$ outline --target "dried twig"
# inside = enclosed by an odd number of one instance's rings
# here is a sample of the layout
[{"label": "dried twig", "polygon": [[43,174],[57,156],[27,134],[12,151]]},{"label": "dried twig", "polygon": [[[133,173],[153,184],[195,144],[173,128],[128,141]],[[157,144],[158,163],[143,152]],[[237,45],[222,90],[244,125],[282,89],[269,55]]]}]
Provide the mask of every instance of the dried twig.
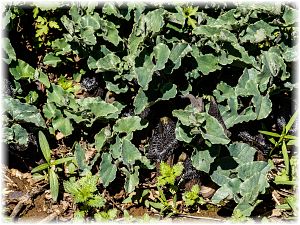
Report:
[{"label": "dried twig", "polygon": [[27,193],[21,197],[18,203],[13,210],[13,211],[10,216],[13,220],[19,214],[23,207],[24,206],[32,204],[32,198],[36,195],[40,193],[44,190],[44,187],[40,187],[38,188],[33,190],[29,193]]},{"label": "dried twig", "polygon": [[64,206],[59,210],[60,209],[55,209],[54,212],[49,215],[45,218],[40,221],[39,223],[48,223],[52,221],[56,218],[61,214],[65,212],[67,210],[68,206],[68,204],[61,204]]},{"label": "dried twig", "polygon": [[275,189],[272,193],[272,197],[278,206],[279,204],[280,206],[280,203],[275,194],[277,193],[278,194],[276,190]]}]

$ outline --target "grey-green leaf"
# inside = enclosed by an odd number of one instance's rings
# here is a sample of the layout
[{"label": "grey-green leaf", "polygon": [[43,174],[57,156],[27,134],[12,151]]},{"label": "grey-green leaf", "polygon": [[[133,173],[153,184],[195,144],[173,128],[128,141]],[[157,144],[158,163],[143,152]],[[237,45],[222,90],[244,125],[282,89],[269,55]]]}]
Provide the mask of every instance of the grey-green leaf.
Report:
[{"label": "grey-green leaf", "polygon": [[135,97],[133,105],[134,105],[135,109],[135,114],[139,114],[147,107],[148,103],[148,98],[142,88],[140,88],[136,96]]},{"label": "grey-green leaf", "polygon": [[102,156],[102,160],[100,164],[100,178],[105,188],[106,187],[116,178],[116,176],[117,168],[115,164],[112,163],[112,158],[110,154],[105,152]]},{"label": "grey-green leaf", "polygon": [[75,145],[75,149],[74,153],[77,163],[78,166],[81,171],[83,171],[88,168],[88,166],[85,159],[85,152],[84,150],[79,143],[76,143]]},{"label": "grey-green leaf", "polygon": [[165,65],[168,60],[170,53],[170,51],[167,45],[162,43],[158,43],[154,48],[154,54],[156,61],[155,70],[161,70],[165,68]]},{"label": "grey-green leaf", "polygon": [[139,168],[140,167],[136,166],[134,168],[134,173],[130,173],[127,169],[124,168],[123,170],[126,176],[125,181],[124,187],[126,192],[129,193],[133,192],[135,189],[135,188],[139,183]]},{"label": "grey-green leaf", "polygon": [[141,154],[137,148],[128,140],[127,139],[123,139],[122,148],[122,154],[123,162],[127,165],[129,166],[134,164],[136,160],[142,159],[141,158]]},{"label": "grey-green leaf", "polygon": [[35,106],[24,103],[21,103],[20,101],[9,96],[4,96],[4,105],[6,112],[10,114],[15,121],[23,121],[33,123],[37,126],[40,127],[46,128],[46,124],[39,111]]},{"label": "grey-green leaf", "polygon": [[5,52],[8,56],[8,59],[4,59],[7,64],[10,64],[12,60],[16,60],[16,55],[15,51],[10,42],[9,38],[4,38],[2,39],[3,43],[3,48]]},{"label": "grey-green leaf", "polygon": [[57,118],[56,118],[52,120],[52,124],[55,130],[58,130],[65,136],[71,135],[74,129],[69,118],[59,117]]},{"label": "grey-green leaf", "polygon": [[202,132],[203,138],[207,139],[213,144],[227,144],[231,141],[230,140],[226,135],[222,126],[218,121],[217,119],[208,114],[206,114],[206,123],[205,128],[206,132]]},{"label": "grey-green leaf", "polygon": [[53,54],[55,53],[47,53],[44,58],[43,61],[43,62],[45,65],[49,65],[55,67],[57,66],[57,63],[61,62],[61,59],[58,57]]},{"label": "grey-green leaf", "polygon": [[147,127],[148,124],[141,124],[141,118],[137,116],[128,116],[130,117],[125,117],[120,119],[116,121],[116,123],[113,128],[113,131],[121,133],[127,133],[127,134],[136,130],[141,130],[146,127]]},{"label": "grey-green leaf", "polygon": [[175,131],[176,139],[180,141],[187,142],[185,143],[190,143],[192,141],[193,137],[188,133],[186,133],[186,132],[179,124],[178,122],[176,125]]},{"label": "grey-green leaf", "polygon": [[266,118],[270,113],[272,110],[272,103],[268,96],[266,96],[258,95],[253,97],[252,101],[255,107],[255,111],[258,120]]},{"label": "grey-green leaf", "polygon": [[29,79],[34,79],[35,71],[35,69],[31,66],[22,60],[18,59],[18,65],[15,67],[9,69],[10,73],[13,75],[16,80],[22,79],[26,79],[31,78]]},{"label": "grey-green leaf", "polygon": [[245,143],[234,143],[230,145],[229,145],[228,149],[230,153],[230,154],[238,164],[243,164],[248,162],[252,162],[254,160],[254,156],[256,152],[256,149],[252,147]]}]

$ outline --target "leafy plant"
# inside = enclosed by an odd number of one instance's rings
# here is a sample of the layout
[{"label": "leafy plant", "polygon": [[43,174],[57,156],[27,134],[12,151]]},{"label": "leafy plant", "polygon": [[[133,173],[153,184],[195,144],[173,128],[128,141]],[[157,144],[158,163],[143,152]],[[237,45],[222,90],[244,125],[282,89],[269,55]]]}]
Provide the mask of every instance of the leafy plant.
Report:
[{"label": "leafy plant", "polygon": [[[166,212],[168,216],[172,216],[172,215],[177,213],[178,212],[177,207],[177,197],[178,187],[175,183],[176,178],[180,176],[182,173],[183,169],[183,165],[179,163],[171,167],[167,163],[161,162],[160,167],[160,176],[157,177],[157,187],[159,195],[158,197],[157,197],[159,201],[157,202],[153,202],[149,201],[149,205],[150,205],[155,208],[160,209],[160,214],[162,215]],[[172,197],[172,201],[170,204],[167,199],[166,195],[170,193]],[[164,193],[166,191],[166,194]],[[166,189],[168,190],[167,192]]]},{"label": "leafy plant", "polygon": [[185,205],[190,206],[196,205],[197,204],[201,204],[199,205],[205,204],[205,203],[204,199],[200,196],[199,197],[200,189],[199,185],[194,185],[191,189],[191,191],[187,191],[184,193],[183,194],[182,198],[184,201]]},{"label": "leafy plant", "polygon": [[[294,167],[292,173],[291,170],[291,165],[290,158],[288,152],[287,146],[292,146],[296,145],[297,141],[297,137],[293,135],[290,135],[289,132],[291,129],[295,121],[297,116],[297,112],[296,111],[285,126],[284,124],[281,134],[275,133],[276,132],[262,131],[258,131],[261,133],[271,137],[269,140],[274,146],[272,150],[271,150],[269,154],[271,155],[274,149],[281,148],[281,152],[283,156],[285,167],[281,172],[281,174],[276,176],[275,179],[275,184],[295,185],[295,182]],[[278,137],[278,140],[273,139]]]},{"label": "leafy plant", "polygon": [[52,28],[56,29],[60,29],[60,28],[57,22],[52,19],[48,20],[48,18],[43,16],[38,15],[39,11],[39,8],[37,7],[36,6],[33,10],[33,16],[35,19],[35,27],[36,31],[35,36],[38,40],[39,42],[39,46],[40,48],[42,44],[49,45],[50,45],[50,42],[48,40],[46,43],[46,38],[49,32],[49,29]]},{"label": "leafy plant", "polygon": [[[53,160],[51,158],[51,150],[49,146],[48,142],[43,132],[41,131],[40,130],[38,134],[39,138],[39,142],[40,148],[46,161],[46,163],[44,163],[36,167],[31,170],[31,173],[36,173],[43,170],[47,170],[47,173],[44,178],[48,180],[49,180],[50,186],[50,190],[52,198],[56,202],[58,197],[59,191],[59,183],[58,176],[56,172],[56,167],[57,165],[65,163],[69,161],[74,160],[74,157],[69,157]],[[38,177],[37,174],[36,177]]]},{"label": "leafy plant", "polygon": [[276,206],[277,209],[287,210],[288,211],[292,211],[292,212],[294,216],[297,216],[298,209],[297,206],[297,197],[294,195],[292,195],[285,198],[285,203],[280,205]]},{"label": "leafy plant", "polygon": [[[76,181],[74,176],[73,178],[72,178],[68,181],[64,181],[64,189],[74,197],[75,204],[76,203],[80,203],[81,205],[79,208],[79,212],[77,212],[78,218],[76,219],[80,220],[80,218],[85,218],[85,216],[87,216],[89,212],[91,212],[93,208],[99,209],[104,207],[106,202],[106,201],[102,194],[101,196],[98,192],[97,184],[99,180],[99,176],[95,175],[92,175],[91,172],[87,172],[85,176],[81,178]],[[106,214],[111,216],[111,213]],[[107,215],[102,213],[101,215]],[[98,219],[99,215],[99,213],[97,217]]]},{"label": "leafy plant", "polygon": [[[155,4],[150,7],[143,3],[99,3],[83,4],[79,2],[66,5],[62,3],[46,7],[36,3],[31,7],[26,7],[21,3],[14,6],[8,5],[3,12],[4,18],[3,60],[7,65],[7,87],[4,96],[4,143],[11,145],[18,145],[28,149],[32,130],[46,129],[60,145],[75,150],[67,154],[74,155],[73,160],[59,159],[60,151],[52,157],[50,148],[45,145],[42,150],[46,162],[33,170],[48,170],[44,178],[49,179],[54,199],[59,178],[57,163],[66,162],[74,178],[69,181],[79,188],[80,179],[97,176],[97,183],[106,191],[124,193],[116,204],[144,204],[160,210],[161,214],[173,215],[179,212],[176,205],[177,197],[183,193],[177,186],[186,178],[185,174],[192,168],[192,176],[209,178],[219,186],[211,201],[216,204],[230,200],[235,202],[234,214],[236,218],[247,219],[261,200],[262,195],[269,195],[267,174],[271,167],[268,163],[255,161],[257,149],[239,141],[240,128],[256,133],[258,122],[274,120],[277,108],[284,109],[283,102],[290,102],[297,85],[292,76],[292,65],[297,59],[296,9],[290,4],[255,4],[236,3],[231,5],[219,3],[207,3],[197,6],[193,4]],[[276,184],[295,184],[296,158],[287,154],[290,146],[296,145],[296,137],[289,132],[293,123],[291,119],[280,134],[265,131],[276,149],[280,149],[285,162],[285,168],[275,179]],[[151,161],[160,162],[166,159],[151,158],[151,152],[161,152],[165,149],[173,149],[176,144],[176,150],[170,151],[174,158],[174,167],[161,163],[161,174],[157,177],[158,199],[150,199],[153,190],[147,187],[150,174],[155,167]],[[93,191],[87,192],[83,202],[77,202],[78,206],[85,205],[90,210],[76,212],[75,217],[83,219],[90,213],[99,219],[115,217],[115,211],[89,206],[89,200],[98,195],[95,182]],[[192,191],[184,193],[186,204],[200,204],[196,186]],[[161,136],[163,126],[156,126],[158,119],[172,117],[172,126]],[[183,151],[188,156],[189,166],[177,164],[177,158]],[[29,17],[34,24],[33,34],[27,25]],[[164,138],[171,141],[160,141]]]}]

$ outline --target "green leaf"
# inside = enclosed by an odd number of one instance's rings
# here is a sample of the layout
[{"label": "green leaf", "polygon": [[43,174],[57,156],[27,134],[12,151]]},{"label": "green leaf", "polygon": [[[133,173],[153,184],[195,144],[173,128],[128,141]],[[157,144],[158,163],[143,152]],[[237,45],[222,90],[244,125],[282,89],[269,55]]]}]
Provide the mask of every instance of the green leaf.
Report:
[{"label": "green leaf", "polygon": [[169,50],[168,46],[162,43],[160,43],[156,45],[153,50],[154,50],[153,52],[156,60],[156,64],[154,69],[157,70],[161,70],[165,68],[165,65],[168,60],[170,54],[170,50]]},{"label": "green leaf", "polygon": [[96,117],[105,117],[110,114],[112,114],[118,111],[118,107],[117,109],[114,105],[104,102],[106,101],[101,100],[103,101],[94,101],[89,104],[91,111]]},{"label": "green leaf", "polygon": [[119,159],[121,157],[122,153],[122,143],[124,139],[119,138],[118,134],[116,137],[116,141],[115,143],[110,145],[110,148],[112,156],[115,159]]},{"label": "green leaf", "polygon": [[72,51],[71,46],[66,40],[65,38],[59,38],[61,39],[57,39],[51,42],[53,43],[51,44],[52,48],[55,52],[55,53],[57,56],[60,55],[66,55],[66,54],[71,52]]},{"label": "green leaf", "polygon": [[159,32],[162,27],[163,27],[164,23],[164,19],[163,17],[165,13],[165,11],[163,8],[159,8],[149,12],[146,14],[145,19],[147,30],[148,33],[154,33],[152,34]]},{"label": "green leaf", "polygon": [[258,95],[259,96],[254,96],[252,99],[252,101],[255,107],[255,111],[258,120],[266,118],[270,113],[272,110],[272,103],[268,96],[264,96]]},{"label": "green leaf", "polygon": [[162,97],[157,100],[168,100],[175,97],[177,93],[177,85],[171,83],[167,83],[163,85],[160,91],[163,93]]},{"label": "green leaf", "polygon": [[273,35],[272,34],[276,28],[270,25],[264,21],[262,20],[259,21],[249,25],[246,30],[246,34],[244,36],[240,37],[241,43],[249,41],[252,43],[258,43],[263,41],[268,37],[272,39],[273,39]]},{"label": "green leaf", "polygon": [[105,14],[109,15],[113,15],[120,18],[123,18],[122,14],[120,14],[119,9],[111,2],[107,2],[103,5],[102,12]]},{"label": "green leaf", "polygon": [[290,130],[296,119],[298,114],[298,111],[296,111],[290,119],[288,123],[286,124],[285,129],[286,134],[287,134],[289,130]]},{"label": "green leaf", "polygon": [[56,203],[59,191],[59,187],[58,178],[54,170],[54,168],[49,168],[49,176],[50,190],[52,198]]},{"label": "green leaf", "polygon": [[8,59],[6,58],[4,58],[4,61],[8,64],[10,64],[12,60],[15,60],[16,62],[16,54],[14,49],[10,42],[9,38],[3,38],[2,40],[3,48],[8,57]]},{"label": "green leaf", "polygon": [[47,102],[43,107],[43,112],[45,117],[49,119],[54,118],[60,116],[61,116],[61,114],[60,110],[58,110],[54,103],[50,102]]},{"label": "green leaf", "polygon": [[59,117],[60,118],[56,118],[52,120],[52,123],[53,127],[55,130],[59,130],[64,136],[68,136],[71,135],[74,129],[69,118]]},{"label": "green leaf", "polygon": [[136,96],[135,97],[133,104],[135,108],[135,111],[134,109],[135,114],[139,114],[143,112],[142,111],[148,106],[148,98],[142,88],[139,88],[139,90]]},{"label": "green leaf", "polygon": [[35,69],[28,64],[22,60],[18,59],[18,65],[9,69],[10,73],[13,75],[16,80],[23,79],[28,79],[26,78],[34,79],[35,71]]},{"label": "green leaf", "polygon": [[105,206],[106,201],[104,197],[100,195],[94,195],[93,198],[89,199],[87,203],[90,206],[94,208],[101,208]]},{"label": "green leaf", "polygon": [[175,43],[177,44],[173,44],[173,47],[170,54],[170,59],[175,65],[173,69],[171,70],[178,69],[181,65],[181,59],[187,55],[188,53],[192,51],[192,49],[190,45],[186,43]]},{"label": "green leaf", "polygon": [[105,127],[101,129],[100,132],[97,133],[94,138],[95,140],[95,146],[98,151],[101,151],[107,139],[111,136],[111,132],[109,128],[107,127]]},{"label": "green leaf", "polygon": [[[221,26],[216,25],[212,26],[213,25],[202,25],[200,26],[195,28],[192,32],[196,35],[200,35],[206,38],[209,38],[213,40],[214,41],[218,41],[218,40],[231,42],[235,43],[239,42],[238,41],[235,35],[229,31],[220,27]],[[223,23],[222,25],[224,25]]]},{"label": "green leaf", "polygon": [[137,80],[139,84],[143,89],[143,90],[147,90],[148,89],[148,85],[152,79],[152,74],[153,76],[155,66],[152,62],[152,57],[148,56],[145,56],[145,60],[143,66],[144,67],[141,67],[135,68],[135,72],[137,77]]},{"label": "green leaf", "polygon": [[136,160],[142,159],[141,158],[141,154],[137,148],[128,140],[127,139],[123,139],[122,148],[122,154],[123,162],[127,165],[129,166],[134,164]]},{"label": "green leaf", "polygon": [[203,138],[207,139],[213,144],[227,144],[231,141],[230,140],[226,135],[224,130],[222,126],[218,121],[217,119],[208,114],[206,114],[206,123],[205,128],[206,132],[204,133],[203,131],[202,134]]},{"label": "green leaf", "polygon": [[35,124],[36,126],[46,128],[46,124],[39,111],[35,106],[24,103],[21,103],[20,101],[9,96],[4,96],[3,101],[4,99],[4,106],[7,113],[11,115],[12,119],[16,121],[24,121],[26,122]]},{"label": "green leaf", "polygon": [[[245,197],[250,204],[253,204],[257,198],[259,194],[264,194],[267,187],[269,187],[269,182],[268,184],[266,172],[256,172],[258,173],[253,173],[251,177],[247,179],[241,184],[240,189],[240,194]],[[254,184],[255,184],[255,186],[251,186]]]},{"label": "green leaf", "polygon": [[48,77],[44,72],[40,70],[41,71],[37,71],[39,72],[39,75],[38,79],[41,83],[45,85],[46,88],[49,88],[50,86],[49,78]]},{"label": "green leaf", "polygon": [[196,57],[194,56],[198,64],[198,70],[205,75],[207,75],[211,72],[213,72],[222,68],[218,65],[219,61],[218,57],[215,56],[211,54],[206,54],[204,55],[196,56]]},{"label": "green leaf", "polygon": [[192,141],[193,137],[192,138],[190,134],[185,132],[185,131],[179,124],[178,122],[176,125],[175,131],[176,139],[180,141],[187,142],[185,143],[190,143]]},{"label": "green leaf", "polygon": [[68,157],[64,158],[61,158],[56,160],[52,162],[51,161],[51,165],[56,165],[63,164],[70,161],[74,161],[75,159],[75,157]]},{"label": "green leaf", "polygon": [[[230,179],[228,178],[227,182],[225,183],[219,188],[211,199],[213,204],[217,204],[221,201],[225,199],[231,199],[235,196],[236,196],[239,191],[241,183],[241,181],[240,180],[236,178]],[[216,178],[214,177],[213,181],[215,181]]]},{"label": "green leaf", "polygon": [[210,165],[214,162],[214,159],[218,156],[219,152],[219,149],[216,147],[218,146],[213,146],[213,147],[207,150],[199,150],[195,149],[191,158],[192,162],[192,165],[198,170],[203,171],[207,173],[209,173],[210,169]]},{"label": "green leaf", "polygon": [[87,45],[95,45],[97,42],[94,29],[93,29],[89,27],[85,28],[87,29],[82,29],[80,33],[80,35],[84,44]]},{"label": "green leaf", "polygon": [[107,30],[107,34],[104,36],[103,36],[105,40],[106,40],[110,42],[116,46],[118,46],[119,42],[122,41],[122,40],[119,35],[119,30],[118,32],[117,26],[110,22],[108,22]]},{"label": "green leaf", "polygon": [[292,8],[288,6],[285,6],[285,8],[284,13],[282,17],[285,22],[285,25],[288,26],[295,24],[297,20],[297,10]]},{"label": "green leaf", "polygon": [[136,166],[134,168],[134,173],[130,173],[126,168],[123,168],[123,171],[125,174],[126,175],[125,182],[124,186],[126,193],[130,193],[133,192],[139,183],[139,168],[140,167]]},{"label": "green leaf", "polygon": [[254,156],[257,150],[247,144],[243,143],[234,143],[230,145],[229,145],[228,149],[230,154],[238,164],[242,164],[246,163],[251,162],[254,160]]},{"label": "green leaf", "polygon": [[35,173],[41,171],[42,170],[46,170],[44,169],[49,168],[49,164],[47,163],[43,163],[45,164],[42,164],[36,167],[31,170],[31,173]]},{"label": "green leaf", "polygon": [[115,132],[122,133],[129,133],[137,130],[141,130],[145,128],[149,124],[142,125],[141,122],[141,118],[137,116],[130,116],[128,117],[122,118],[116,121],[116,123],[113,128],[114,133]]},{"label": "green leaf", "polygon": [[115,164],[112,163],[112,159],[111,154],[107,153],[103,153],[102,156],[102,160],[100,164],[100,176],[101,182],[102,182],[104,187],[107,187],[116,177],[117,168]]},{"label": "green leaf", "polygon": [[31,171],[31,173],[35,173],[45,169],[49,168],[49,164],[48,163],[44,163],[40,165],[38,165],[38,166],[33,168]]},{"label": "green leaf", "polygon": [[67,93],[61,86],[52,84],[51,83],[52,91],[51,93],[48,89],[47,92],[48,97],[47,102],[52,102],[59,106],[63,106],[67,105],[68,101],[68,97]]},{"label": "green leaf", "polygon": [[43,62],[45,65],[49,65],[55,67],[57,66],[57,63],[61,62],[61,59],[58,57],[53,54],[55,53],[50,52],[52,53],[47,53],[44,58],[43,61]]},{"label": "green leaf", "polygon": [[29,137],[27,131],[22,126],[18,124],[15,124],[11,126],[12,132],[13,130],[14,139],[16,142],[17,143],[20,145],[28,146],[28,141]]},{"label": "green leaf", "polygon": [[87,61],[89,69],[97,69],[96,72],[113,71],[117,71],[118,65],[121,61],[120,58],[113,53],[109,53],[102,58],[101,58],[97,61],[92,57],[90,56]]},{"label": "green leaf", "polygon": [[270,168],[270,167],[267,162],[261,161],[256,161],[252,162],[249,162],[242,164],[237,167],[238,177],[243,180],[249,179],[252,176],[256,173],[266,174]]},{"label": "green leaf", "polygon": [[80,23],[83,28],[87,28],[93,30],[95,33],[95,29],[96,30],[100,29],[100,24],[99,22],[100,18],[98,13],[93,14],[95,15],[86,15],[82,17],[81,16]]},{"label": "green leaf", "polygon": [[88,167],[85,157],[85,152],[84,150],[79,143],[76,143],[75,146],[74,156],[75,156],[77,164],[80,170],[83,171],[86,169],[88,169]]},{"label": "green leaf", "polygon": [[249,203],[249,201],[244,199],[234,208],[234,212],[233,213],[239,212],[241,214],[242,218],[245,217],[250,217],[252,212],[256,206],[258,204],[262,201],[261,200],[257,200],[256,202],[252,204],[253,203]]},{"label": "green leaf", "polygon": [[39,144],[44,157],[48,164],[50,164],[51,156],[51,150],[50,148],[46,137],[42,131],[39,131],[38,135],[39,137]]}]

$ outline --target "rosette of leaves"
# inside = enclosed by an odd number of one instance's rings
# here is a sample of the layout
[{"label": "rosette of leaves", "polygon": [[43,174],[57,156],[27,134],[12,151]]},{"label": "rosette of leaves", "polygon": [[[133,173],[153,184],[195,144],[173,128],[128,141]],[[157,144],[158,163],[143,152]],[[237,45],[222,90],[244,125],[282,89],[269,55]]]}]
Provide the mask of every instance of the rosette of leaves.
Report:
[{"label": "rosette of leaves", "polygon": [[120,103],[116,101],[112,103],[107,103],[99,97],[89,97],[80,99],[76,99],[74,95],[66,90],[65,90],[60,86],[52,84],[50,90],[47,90],[48,97],[47,102],[43,107],[43,111],[46,118],[52,120],[52,126],[50,130],[53,135],[57,129],[59,131],[65,136],[71,135],[74,129],[73,123],[77,124],[81,123],[88,127],[92,126],[95,120],[99,119],[104,120],[108,120],[112,118],[117,118],[121,110],[124,106]]},{"label": "rosette of leaves", "polygon": [[106,202],[105,198],[100,194],[99,193],[97,186],[99,180],[99,176],[97,175],[93,175],[89,172],[83,177],[82,177],[76,181],[74,176],[73,178],[72,178],[68,181],[64,181],[64,189],[73,196],[75,203],[79,204],[79,212],[77,212],[77,215],[84,218],[87,214],[93,210],[91,209],[99,209],[104,207]]},{"label": "rosette of leaves", "polygon": [[7,144],[16,144],[21,147],[17,149],[23,150],[27,149],[29,142],[33,141],[31,132],[30,134],[24,127],[20,126],[23,123],[31,124],[31,126],[35,126],[36,128],[40,127],[41,128],[46,128],[45,122],[38,109],[34,106],[26,103],[22,103],[20,100],[12,98],[11,96],[4,96],[4,105],[6,114],[4,117],[4,142]]},{"label": "rosette of leaves", "polygon": [[253,161],[256,149],[244,143],[234,143],[228,146],[229,156],[218,158],[217,163],[217,169],[212,172],[211,179],[220,186],[212,198],[212,202],[216,204],[223,200],[233,199],[237,204],[233,211],[239,210],[244,216],[250,216],[253,209],[263,200],[259,200],[259,195],[264,194],[269,186],[267,175],[271,168],[267,162],[261,161]]},{"label": "rosette of leaves", "polygon": [[[129,116],[118,119],[115,124],[111,136],[111,141],[109,147],[108,145],[109,152],[103,152],[101,156],[100,171],[100,179],[105,188],[116,178],[117,170],[118,170],[125,175],[125,182],[124,187],[126,192],[129,193],[133,192],[139,183],[139,171],[141,167],[141,162],[143,166],[149,169],[154,167],[150,163],[150,162],[131,141],[133,137],[133,132],[137,130],[141,130],[145,128],[148,124],[143,124],[140,117],[136,116]],[[107,141],[107,138],[105,138],[105,131],[101,130],[95,137],[96,141],[96,148],[100,149],[104,146]]]},{"label": "rosette of leaves", "polygon": [[190,191],[186,191],[185,194],[184,192],[182,198],[186,206],[192,206],[196,204],[205,204],[205,203],[204,199],[200,196],[199,197],[200,190],[200,186],[197,184],[193,186]]}]

